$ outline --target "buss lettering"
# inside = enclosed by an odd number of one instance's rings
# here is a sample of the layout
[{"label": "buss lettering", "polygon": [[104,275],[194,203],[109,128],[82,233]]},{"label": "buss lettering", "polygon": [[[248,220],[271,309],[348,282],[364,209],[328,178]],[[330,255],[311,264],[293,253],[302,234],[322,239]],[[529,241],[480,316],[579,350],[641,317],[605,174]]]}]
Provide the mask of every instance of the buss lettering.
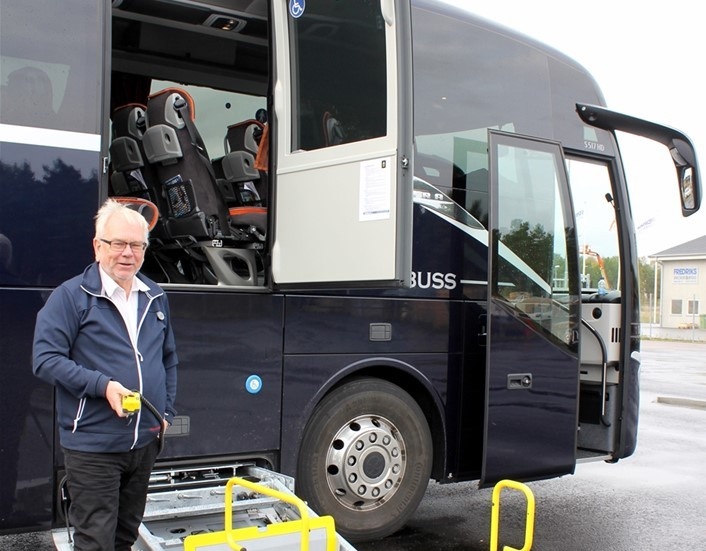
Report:
[{"label": "buss lettering", "polygon": [[427,289],[431,288],[439,290],[444,289],[451,290],[457,288],[457,283],[456,274],[452,273],[430,272],[411,272],[411,287],[414,288]]}]

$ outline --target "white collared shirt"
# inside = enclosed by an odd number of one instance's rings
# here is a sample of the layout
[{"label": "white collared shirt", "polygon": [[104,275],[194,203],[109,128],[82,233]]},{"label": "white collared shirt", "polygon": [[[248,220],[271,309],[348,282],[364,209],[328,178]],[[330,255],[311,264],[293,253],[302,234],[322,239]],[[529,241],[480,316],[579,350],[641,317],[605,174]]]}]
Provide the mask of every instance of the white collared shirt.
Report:
[{"label": "white collared shirt", "polygon": [[145,292],[149,290],[149,287],[137,277],[133,277],[130,294],[127,297],[124,289],[119,286],[99,265],[99,271],[103,288],[102,293],[112,301],[118,309],[125,323],[129,333],[132,344],[137,350],[138,304],[138,293],[141,291]]}]

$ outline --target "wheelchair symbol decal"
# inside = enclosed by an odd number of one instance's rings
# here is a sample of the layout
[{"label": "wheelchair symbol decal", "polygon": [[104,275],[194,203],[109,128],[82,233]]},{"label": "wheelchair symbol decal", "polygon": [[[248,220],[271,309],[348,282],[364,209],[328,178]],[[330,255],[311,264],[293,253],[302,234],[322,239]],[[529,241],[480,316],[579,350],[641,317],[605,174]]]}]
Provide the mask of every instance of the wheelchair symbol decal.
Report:
[{"label": "wheelchair symbol decal", "polygon": [[289,10],[291,17],[298,18],[302,16],[305,10],[305,0],[289,0]]},{"label": "wheelchair symbol decal", "polygon": [[260,377],[256,375],[252,375],[247,378],[245,385],[246,391],[252,394],[258,394],[262,388],[262,381]]}]

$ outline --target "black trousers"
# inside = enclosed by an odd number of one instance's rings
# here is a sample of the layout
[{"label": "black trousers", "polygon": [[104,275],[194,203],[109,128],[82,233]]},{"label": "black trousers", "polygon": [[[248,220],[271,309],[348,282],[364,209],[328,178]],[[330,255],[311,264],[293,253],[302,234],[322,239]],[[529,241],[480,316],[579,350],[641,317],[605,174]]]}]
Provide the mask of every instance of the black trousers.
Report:
[{"label": "black trousers", "polygon": [[69,519],[74,529],[74,551],[129,551],[138,536],[138,531],[144,512],[149,477],[155,462],[158,451],[158,443],[156,440],[145,447],[122,453],[93,453],[64,449],[64,454],[68,491],[70,499]]}]

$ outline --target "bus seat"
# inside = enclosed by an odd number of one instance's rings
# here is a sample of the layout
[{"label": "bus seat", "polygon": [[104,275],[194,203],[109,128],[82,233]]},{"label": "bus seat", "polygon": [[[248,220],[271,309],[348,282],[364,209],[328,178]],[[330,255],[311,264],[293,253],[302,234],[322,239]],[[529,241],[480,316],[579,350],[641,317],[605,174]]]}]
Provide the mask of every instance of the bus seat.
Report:
[{"label": "bus seat", "polygon": [[222,158],[221,164],[224,176],[224,184],[228,193],[233,194],[235,206],[228,209],[232,225],[241,228],[254,238],[263,242],[267,226],[267,209],[262,206],[259,194],[255,183],[259,177],[259,173],[254,167],[254,158],[248,151],[232,151]]},{"label": "bus seat", "polygon": [[256,187],[260,199],[261,205],[267,206],[268,193],[267,186],[268,183],[266,167],[257,164],[258,158],[262,158],[264,153],[268,150],[268,145],[266,141],[268,139],[267,124],[261,120],[249,119],[229,126],[224,139],[224,147],[226,156],[232,152],[245,152],[251,154],[255,161],[252,166],[258,173],[258,179],[252,179]]},{"label": "bus seat", "polygon": [[328,110],[323,116],[323,132],[325,140],[325,147],[342,144],[345,139],[345,133],[343,127],[339,120],[334,117]]},{"label": "bus seat", "polygon": [[33,122],[28,126],[49,127],[53,128],[57,121],[57,115],[53,107],[54,96],[52,80],[45,71],[37,67],[25,66],[11,71],[9,66],[5,84],[0,87],[0,118],[5,123],[27,125],[28,120]]},{"label": "bus seat", "polygon": [[146,115],[147,125],[143,140],[147,160],[153,167],[165,194],[168,210],[168,223],[173,236],[191,236],[197,241],[229,238],[228,216],[225,203],[217,187],[215,175],[202,139],[194,124],[195,116],[193,99],[186,91],[176,88],[168,88],[149,96]]},{"label": "bus seat", "polygon": [[132,210],[134,210],[142,215],[148,223],[148,231],[152,231],[157,225],[159,218],[159,211],[157,205],[150,201],[139,197],[113,197],[114,200],[125,205]]},{"label": "bus seat", "polygon": [[261,241],[265,241],[265,235],[267,224],[267,208],[259,206],[243,206],[241,207],[233,207],[229,209],[229,213],[234,223],[247,229],[245,230]]},{"label": "bus seat", "polygon": [[112,140],[109,147],[112,171],[111,182],[113,195],[123,196],[133,194],[145,197],[148,193],[148,187],[143,173],[145,166],[141,148],[139,144],[143,133],[137,128],[137,119],[144,116],[144,106],[137,104],[129,104],[116,109],[111,116],[112,124]]},{"label": "bus seat", "polygon": [[269,125],[266,123],[260,142],[255,160],[255,167],[261,174],[261,179],[263,182],[263,188],[265,188],[265,184],[268,172],[269,166]]},{"label": "bus seat", "polygon": [[255,283],[257,272],[257,244],[262,248],[261,239],[249,229],[232,224],[225,200],[219,188],[218,181],[203,140],[195,125],[195,108],[193,100],[186,91],[178,88],[168,88],[149,96],[146,113],[147,127],[144,133],[143,142],[146,157],[162,187],[165,198],[169,231],[174,238],[185,247],[193,249],[204,259],[202,267],[206,283],[250,285]]},{"label": "bus seat", "polygon": [[[111,195],[119,197],[139,197],[150,201],[155,204],[159,213],[166,213],[166,204],[162,193],[150,164],[145,162],[145,154],[143,144],[143,133],[145,129],[145,106],[137,103],[130,103],[115,109],[111,115],[113,137],[109,147],[112,171],[110,179]],[[167,234],[164,219],[160,218],[152,233],[152,238],[167,239]]]},{"label": "bus seat", "polygon": [[259,146],[260,140],[264,131],[264,124],[257,120],[253,119],[249,119],[229,126],[224,139],[224,147],[226,152],[233,151],[247,151],[256,156]]},{"label": "bus seat", "polygon": [[245,151],[232,151],[224,156],[221,160],[221,167],[223,174],[223,180],[226,184],[224,187],[227,191],[231,199],[235,206],[246,206],[251,205],[262,206],[261,199],[256,184],[260,177],[259,173],[254,167],[254,159],[252,155]]}]

